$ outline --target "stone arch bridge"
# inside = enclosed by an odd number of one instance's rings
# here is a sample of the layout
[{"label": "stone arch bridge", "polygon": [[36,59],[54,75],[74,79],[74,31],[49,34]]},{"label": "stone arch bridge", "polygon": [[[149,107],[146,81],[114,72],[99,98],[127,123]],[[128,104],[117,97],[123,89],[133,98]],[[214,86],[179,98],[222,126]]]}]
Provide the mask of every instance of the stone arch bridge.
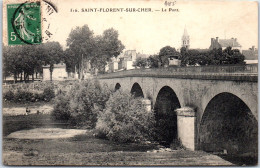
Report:
[{"label": "stone arch bridge", "polygon": [[253,153],[257,151],[257,131],[258,124],[257,101],[257,96],[258,92],[257,87],[258,83],[257,76],[257,66],[249,65],[244,66],[197,67],[150,69],[138,69],[126,71],[122,71],[96,76],[101,83],[105,83],[116,89],[121,89],[130,92],[136,96],[140,96],[151,101],[152,108],[159,117],[157,121],[164,118],[167,123],[172,123],[165,127],[167,134],[162,135],[165,141],[170,143],[174,139],[179,138],[184,146],[193,150],[200,149],[207,151],[218,152],[225,151],[229,153]]}]

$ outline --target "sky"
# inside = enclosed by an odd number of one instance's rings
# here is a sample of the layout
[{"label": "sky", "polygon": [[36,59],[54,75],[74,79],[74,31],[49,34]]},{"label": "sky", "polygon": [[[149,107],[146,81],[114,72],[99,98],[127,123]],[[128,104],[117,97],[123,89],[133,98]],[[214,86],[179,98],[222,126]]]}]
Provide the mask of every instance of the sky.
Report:
[{"label": "sky", "polygon": [[[125,46],[126,51],[135,49],[139,52],[146,54],[153,54],[158,53],[161,48],[168,45],[177,49],[181,47],[181,40],[185,26],[190,37],[190,48],[209,48],[211,39],[217,37],[221,39],[237,38],[243,49],[247,49],[253,46],[258,46],[258,9],[257,2],[249,1],[204,1],[198,0],[194,1],[186,0],[143,0],[139,1],[135,0],[126,0],[122,1],[114,0],[50,0],[50,2],[56,6],[58,11],[49,17],[48,24],[53,35],[49,41],[58,41],[65,49],[66,45],[66,40],[71,30],[77,26],[88,25],[95,35],[101,35],[105,29],[113,28],[119,31],[119,38]],[[76,9],[80,11],[83,7],[84,9],[93,8],[151,8],[152,12],[70,12]],[[170,2],[174,2],[174,6],[165,6],[165,1]],[[168,12],[169,8],[178,9],[180,12]],[[5,34],[5,27],[4,30],[4,43],[6,43]],[[167,12],[161,12],[162,8],[167,10]],[[43,30],[46,29],[47,25],[43,25]],[[5,9],[3,16],[5,18]]]}]

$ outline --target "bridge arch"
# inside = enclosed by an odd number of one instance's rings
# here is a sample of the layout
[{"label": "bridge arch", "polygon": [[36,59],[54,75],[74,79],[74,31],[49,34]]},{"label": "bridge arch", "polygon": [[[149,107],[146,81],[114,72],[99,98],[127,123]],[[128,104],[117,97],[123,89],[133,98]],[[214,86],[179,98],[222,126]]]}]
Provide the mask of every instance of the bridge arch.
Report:
[{"label": "bridge arch", "polygon": [[115,91],[116,91],[121,88],[121,85],[118,83],[116,83],[115,87]]},{"label": "bridge arch", "polygon": [[181,107],[178,97],[172,88],[168,86],[163,86],[160,90],[156,98],[154,109],[156,124],[156,138],[161,144],[166,146],[169,147],[172,142],[176,141],[178,137],[177,124],[177,116],[174,110]]},{"label": "bridge arch", "polygon": [[130,92],[133,96],[134,94],[134,97],[140,97],[144,98],[144,94],[142,89],[140,85],[136,82],[132,85],[132,87]]},{"label": "bridge arch", "polygon": [[249,157],[254,160],[258,160],[255,157],[257,156],[258,136],[258,124],[257,119],[249,108],[244,101],[237,96],[231,93],[223,92],[216,95],[210,100],[205,109],[199,125],[199,145],[202,150],[210,152],[221,152],[226,151],[228,155],[236,155],[239,157],[246,154]]},{"label": "bridge arch", "polygon": [[258,117],[257,106],[258,102],[257,101],[257,87],[254,95],[254,88],[251,88],[252,92],[248,92],[249,89],[243,89],[242,84],[241,84],[238,86],[233,86],[227,87],[227,84],[223,83],[222,84],[218,84],[218,88],[212,87],[209,89],[207,91],[204,95],[202,99],[202,112],[200,117],[200,121],[201,119],[206,108],[206,107],[210,101],[211,100],[217,95],[224,92],[230,93],[236,96],[244,102],[249,108],[255,117],[258,122]]}]

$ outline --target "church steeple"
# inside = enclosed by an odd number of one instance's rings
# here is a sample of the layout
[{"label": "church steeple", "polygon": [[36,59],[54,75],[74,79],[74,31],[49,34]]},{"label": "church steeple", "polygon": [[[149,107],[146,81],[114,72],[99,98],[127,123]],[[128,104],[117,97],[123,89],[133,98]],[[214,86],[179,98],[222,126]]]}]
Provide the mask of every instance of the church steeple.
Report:
[{"label": "church steeple", "polygon": [[190,45],[190,38],[187,32],[186,26],[185,25],[184,32],[184,33],[182,37],[182,47],[184,47],[188,49],[189,49]]}]

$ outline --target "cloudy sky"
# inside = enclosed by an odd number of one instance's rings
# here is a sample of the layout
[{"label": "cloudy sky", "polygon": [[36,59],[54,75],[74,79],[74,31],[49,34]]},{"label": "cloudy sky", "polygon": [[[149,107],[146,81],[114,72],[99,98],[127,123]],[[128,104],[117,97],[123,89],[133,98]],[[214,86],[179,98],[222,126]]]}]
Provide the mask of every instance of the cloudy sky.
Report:
[{"label": "cloudy sky", "polygon": [[[135,49],[140,52],[148,54],[158,53],[161,48],[167,45],[177,48],[181,48],[181,37],[186,26],[190,39],[191,48],[209,48],[211,37],[228,38],[237,38],[243,49],[247,49],[253,45],[258,46],[258,13],[257,2],[249,1],[211,1],[165,0],[154,0],[156,1],[146,0],[141,1],[133,0],[126,0],[122,1],[112,0],[50,0],[57,7],[58,12],[49,19],[50,27],[53,35],[51,41],[59,41],[65,47],[67,38],[72,28],[86,24],[88,25],[95,35],[100,35],[105,30],[112,27],[119,31],[119,38],[127,49]],[[71,12],[72,8],[80,11],[83,7],[84,9],[95,8],[151,8],[152,12],[75,12]],[[162,8],[169,10],[169,8],[178,9],[180,12],[161,12]],[[175,2],[174,6],[165,6],[165,1],[170,2]]]}]

